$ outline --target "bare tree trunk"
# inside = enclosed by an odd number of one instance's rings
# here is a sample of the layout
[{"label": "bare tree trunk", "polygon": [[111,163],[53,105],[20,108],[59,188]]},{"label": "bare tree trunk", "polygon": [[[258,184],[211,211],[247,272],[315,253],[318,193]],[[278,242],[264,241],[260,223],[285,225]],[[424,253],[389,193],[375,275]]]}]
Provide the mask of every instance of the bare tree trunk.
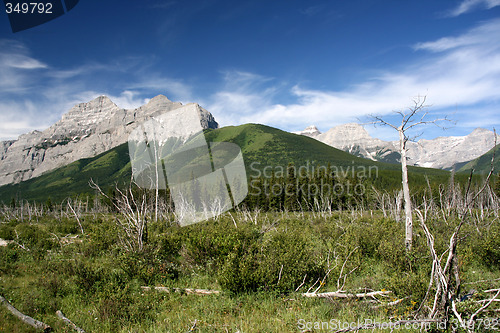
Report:
[{"label": "bare tree trunk", "polygon": [[406,146],[407,140],[404,134],[404,131],[402,127],[398,129],[400,141],[401,164],[402,170],[402,179],[403,193],[405,204],[405,242],[406,250],[410,251],[412,246],[413,230],[412,212],[411,199],[408,182],[408,172],[407,165]]},{"label": "bare tree trunk", "polygon": [[58,310],[57,312],[56,310],[56,315],[60,318],[71,328],[79,333],[85,333],[85,331],[79,327],[77,326],[69,319],[61,312],[63,311]]},{"label": "bare tree trunk", "polygon": [[24,314],[19,311],[8,302],[4,297],[0,296],[0,303],[2,303],[10,312],[21,320],[25,323],[37,329],[43,330],[45,332],[52,332],[52,328],[48,325],[33,318]]}]

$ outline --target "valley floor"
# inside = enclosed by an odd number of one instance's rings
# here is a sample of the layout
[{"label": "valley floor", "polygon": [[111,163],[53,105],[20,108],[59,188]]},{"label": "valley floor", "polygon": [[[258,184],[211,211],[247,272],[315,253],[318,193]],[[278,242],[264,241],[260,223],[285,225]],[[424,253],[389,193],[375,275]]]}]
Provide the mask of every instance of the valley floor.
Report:
[{"label": "valley floor", "polygon": [[[434,294],[435,286],[428,289],[432,263],[426,240],[420,227],[416,226],[413,250],[406,254],[404,247],[404,225],[379,211],[345,211],[325,213],[303,212],[230,212],[216,219],[182,228],[173,223],[173,217],[149,220],[141,248],[137,248],[133,233],[127,236],[117,224],[123,217],[118,214],[89,214],[80,216],[79,220],[59,212],[26,220],[12,218],[0,223],[0,237],[10,243],[0,247],[0,294],[21,312],[49,325],[57,332],[72,332],[56,315],[57,309],[87,332],[338,332],[355,326],[374,322],[380,325],[427,316],[434,300],[425,293]],[[457,303],[457,310],[465,319],[480,308],[491,294],[485,291],[500,287],[500,224],[494,212],[486,212],[482,219],[471,219],[464,227],[463,236],[458,247],[462,301]],[[435,248],[439,254],[444,253],[458,216],[451,211],[446,221],[430,213],[427,222],[435,238]],[[37,332],[11,314],[5,307],[0,307],[0,332]],[[493,302],[478,318],[483,326],[479,331],[494,332],[500,330],[498,302]],[[362,294],[376,291],[373,297],[305,297],[304,293],[323,293],[336,291],[346,294]],[[205,295],[192,294],[186,288],[216,290],[221,293]],[[169,287],[169,292],[148,290],[146,286]],[[458,323],[454,316],[449,316],[448,332]],[[403,325],[393,331],[420,332]],[[388,327],[369,331],[389,332]],[[439,327],[433,324],[435,331],[446,331]]]}]

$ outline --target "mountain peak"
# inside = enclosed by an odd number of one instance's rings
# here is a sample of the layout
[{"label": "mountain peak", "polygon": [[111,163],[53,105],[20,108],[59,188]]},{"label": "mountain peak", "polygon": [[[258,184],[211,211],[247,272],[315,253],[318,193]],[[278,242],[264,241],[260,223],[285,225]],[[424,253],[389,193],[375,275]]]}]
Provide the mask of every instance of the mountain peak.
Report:
[{"label": "mountain peak", "polygon": [[493,132],[487,129],[481,128],[482,127],[478,127],[474,129],[468,136],[479,135],[491,134],[493,137]]},{"label": "mountain peak", "polygon": [[315,125],[311,125],[307,127],[306,126],[305,131],[310,130],[319,131],[318,129]]},{"label": "mountain peak", "polygon": [[315,125],[311,125],[307,127],[302,131],[292,132],[295,134],[303,135],[311,137],[315,137],[321,134],[321,133]]},{"label": "mountain peak", "polygon": [[[147,104],[135,109],[124,109],[117,106],[106,96],[100,96],[88,102],[75,105],[71,110],[63,115],[61,120],[42,132],[33,132],[20,136],[18,140],[0,147],[0,158],[4,163],[0,164],[0,185],[15,183],[35,177],[45,172],[78,160],[95,156],[112,148],[127,142],[129,135],[137,125],[152,118],[182,107],[181,103],[173,102],[163,95],[159,95],[150,100]],[[203,128],[217,128],[218,124],[210,113],[196,104],[200,117],[200,123]]]},{"label": "mountain peak", "polygon": [[[409,165],[446,169],[451,167],[455,164],[470,161],[480,156],[493,147],[495,139],[492,131],[482,128],[476,128],[469,134],[465,136],[457,136],[439,137],[431,140],[423,139],[417,142],[409,142],[407,155]],[[365,129],[363,125],[356,123],[348,123],[334,127],[322,134],[313,137],[322,142],[355,155],[371,159],[385,161],[393,163],[399,161],[398,141],[389,142],[374,138]],[[305,135],[312,126],[303,131],[296,133]]]},{"label": "mountain peak", "polygon": [[164,103],[172,103],[172,101],[168,99],[165,95],[161,94],[160,94],[150,99],[150,100],[147,104],[153,103],[152,104],[163,102]]},{"label": "mountain peak", "polygon": [[86,103],[82,103],[80,104],[85,104],[92,108],[98,106],[96,107],[102,106],[100,107],[107,106],[112,106],[117,107],[117,106],[108,96],[104,95],[101,95]]},{"label": "mountain peak", "polygon": [[77,104],[65,114],[63,115],[62,120],[70,118],[78,114],[86,113],[90,112],[92,113],[105,111],[112,110],[118,110],[119,108],[110,98],[104,95],[101,95],[88,102],[85,102]]},{"label": "mountain peak", "polygon": [[318,137],[319,140],[336,148],[351,152],[354,148],[359,147],[374,149],[386,148],[392,145],[391,144],[370,136],[370,135],[363,126],[357,123],[347,123],[332,128]]},{"label": "mountain peak", "polygon": [[325,133],[325,134],[329,133],[333,135],[342,137],[343,140],[352,141],[356,141],[362,139],[373,139],[366,130],[363,126],[357,123],[349,123],[340,125],[334,127]]}]

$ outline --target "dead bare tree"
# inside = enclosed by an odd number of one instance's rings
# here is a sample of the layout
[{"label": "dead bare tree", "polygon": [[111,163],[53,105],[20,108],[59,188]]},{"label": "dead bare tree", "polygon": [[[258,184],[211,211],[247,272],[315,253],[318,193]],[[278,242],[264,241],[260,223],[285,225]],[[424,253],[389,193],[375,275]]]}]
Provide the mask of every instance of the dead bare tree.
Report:
[{"label": "dead bare tree", "polygon": [[[459,267],[457,253],[457,247],[461,230],[471,214],[473,206],[477,201],[489,188],[490,179],[494,171],[494,162],[495,154],[493,154],[490,171],[482,187],[474,193],[471,192],[472,177],[475,169],[471,170],[467,186],[464,194],[463,205],[458,206],[459,214],[459,221],[450,238],[448,247],[445,252],[440,255],[437,254],[434,244],[434,237],[426,224],[424,215],[420,209],[416,209],[417,215],[424,232],[432,259],[432,269],[428,289],[420,306],[417,310],[415,316],[419,314],[430,294],[431,289],[434,284],[436,285],[433,306],[427,319],[436,319],[447,320],[451,313],[456,317],[462,328],[471,333],[474,332],[474,321],[477,315],[482,312],[497,299],[500,294],[500,289],[495,289],[496,294],[491,298],[482,301],[483,305],[466,320],[457,310],[456,304],[460,291],[461,284]],[[446,260],[443,266],[442,259],[447,254]],[[496,132],[495,134],[495,147],[496,145]]]},{"label": "dead bare tree", "polygon": [[[68,209],[69,208],[70,209],[78,223],[82,235],[84,235],[84,230],[80,220],[81,210],[81,201],[79,200],[75,200],[72,206],[72,201],[69,197],[67,200]],[[73,206],[74,204],[76,207],[76,211],[75,208]],[[75,204],[76,202],[76,206]]]},{"label": "dead bare tree", "polygon": [[102,196],[108,199],[120,214],[122,218],[116,217],[115,221],[118,226],[125,235],[120,237],[121,242],[125,249],[129,251],[138,252],[142,251],[145,243],[147,234],[146,231],[150,208],[148,204],[146,191],[138,195],[134,193],[132,186],[133,182],[130,185],[127,190],[121,190],[117,185],[115,188],[119,196],[114,200],[104,193],[100,187],[92,180],[90,182],[91,187],[98,191]]},{"label": "dead bare tree", "polygon": [[401,124],[396,125],[392,124],[385,120],[381,116],[375,115],[370,115],[369,118],[371,119],[370,124],[390,127],[397,131],[399,136],[399,151],[401,155],[402,182],[405,213],[405,244],[407,251],[411,250],[413,235],[413,229],[412,206],[408,180],[407,153],[408,149],[407,142],[416,139],[409,137],[409,131],[418,126],[429,124],[436,124],[441,121],[450,121],[446,118],[430,120],[424,120],[428,113],[426,110],[430,107],[426,103],[426,96],[418,96],[413,99],[413,104],[404,111],[394,111],[401,116]]}]

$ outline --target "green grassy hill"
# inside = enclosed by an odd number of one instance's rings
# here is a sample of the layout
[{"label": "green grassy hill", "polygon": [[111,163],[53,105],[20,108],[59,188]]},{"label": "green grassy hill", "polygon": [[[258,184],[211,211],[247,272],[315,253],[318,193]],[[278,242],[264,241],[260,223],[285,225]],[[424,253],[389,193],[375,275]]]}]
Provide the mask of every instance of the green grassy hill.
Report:
[{"label": "green grassy hill", "polygon": [[462,166],[457,172],[464,173],[470,173],[471,170],[474,169],[474,172],[480,174],[486,174],[490,172],[491,166],[491,161],[494,153],[495,154],[494,161],[494,168],[497,173],[500,169],[500,145],[498,145],[490,150],[490,151],[476,159],[469,162]]},{"label": "green grassy hill", "polygon": [[[364,171],[369,170],[375,184],[379,187],[387,189],[399,188],[401,181],[401,174],[399,165],[376,162],[366,159],[357,157],[327,145],[311,138],[286,132],[269,126],[254,124],[246,124],[239,126],[231,126],[213,130],[207,130],[205,134],[207,142],[231,142],[239,145],[242,150],[248,176],[256,176],[264,169],[286,168],[289,163],[293,163],[297,167],[302,166],[311,168],[329,164],[341,172]],[[127,143],[92,158],[83,159],[24,182],[0,187],[0,202],[9,203],[13,198],[29,200],[45,201],[49,197],[55,201],[79,194],[94,193],[88,184],[91,178],[104,189],[129,182],[131,175],[131,167]],[[441,170],[433,169],[410,167],[410,182],[417,183],[425,183],[424,174],[435,182],[447,181],[449,173]]]}]

